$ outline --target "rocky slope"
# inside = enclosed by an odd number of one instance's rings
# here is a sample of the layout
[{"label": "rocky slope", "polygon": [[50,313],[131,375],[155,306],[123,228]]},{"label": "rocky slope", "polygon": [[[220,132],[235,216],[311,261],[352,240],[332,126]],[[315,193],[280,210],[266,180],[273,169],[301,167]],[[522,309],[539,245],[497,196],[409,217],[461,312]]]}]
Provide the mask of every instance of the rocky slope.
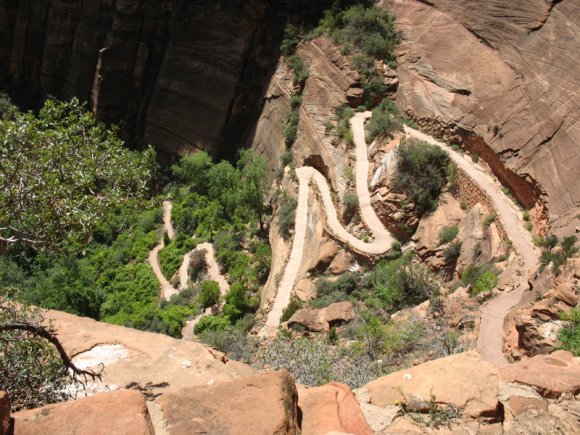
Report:
[{"label": "rocky slope", "polygon": [[533,211],[539,226],[545,204],[554,232],[572,234],[579,223],[580,186],[577,182],[577,168],[580,162],[579,94],[579,70],[580,11],[573,0],[556,1],[480,2],[468,0],[455,1],[432,0],[428,1],[382,1],[381,6],[390,10],[396,17],[396,27],[402,34],[402,42],[399,47],[399,84],[396,104],[422,124],[453,142],[459,142],[485,159],[499,178],[508,186],[521,205]]}]

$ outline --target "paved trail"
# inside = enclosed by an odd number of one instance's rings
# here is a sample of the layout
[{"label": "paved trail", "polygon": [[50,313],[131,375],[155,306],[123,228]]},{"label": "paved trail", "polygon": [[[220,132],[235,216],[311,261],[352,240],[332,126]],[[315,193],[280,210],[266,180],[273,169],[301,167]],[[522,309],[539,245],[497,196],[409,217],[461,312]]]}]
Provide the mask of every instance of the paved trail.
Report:
[{"label": "paved trail", "polygon": [[[164,237],[162,237],[158,245],[150,251],[148,261],[152,268],[161,286],[161,298],[167,300],[168,300],[175,290],[162,273],[158,257],[158,253],[164,246]],[[171,221],[171,212],[172,204],[168,201],[163,201],[163,215],[164,229],[171,241],[174,238],[175,234]]]},{"label": "paved trail", "polygon": [[292,290],[301,264],[304,247],[308,215],[308,196],[310,180],[315,182],[320,192],[326,216],[326,225],[329,232],[336,238],[349,245],[353,249],[365,254],[378,255],[385,253],[390,249],[395,239],[385,228],[372,207],[368,187],[368,177],[369,165],[367,153],[367,147],[364,136],[364,121],[371,116],[371,112],[365,112],[356,114],[350,121],[354,139],[356,160],[356,188],[359,199],[360,213],[365,224],[373,232],[374,240],[368,243],[356,238],[343,227],[338,218],[327,181],[321,173],[312,167],[302,167],[295,169],[299,183],[298,202],[296,210],[295,233],[293,244],[289,259],[280,282],[275,300],[272,308],[268,315],[265,325],[259,333],[259,336],[272,336],[276,335],[283,311],[289,304]]},{"label": "paved trail", "polygon": [[503,328],[506,317],[510,311],[521,299],[524,293],[528,288],[528,272],[537,265],[537,257],[530,233],[524,229],[518,219],[520,212],[510,199],[501,190],[501,185],[486,173],[478,166],[455,151],[449,146],[405,125],[405,133],[409,136],[434,145],[438,145],[449,153],[450,157],[487,195],[492,203],[505,231],[521,259],[521,269],[520,283],[514,290],[504,293],[485,304],[481,310],[481,320],[477,343],[477,349],[484,358],[498,366],[508,363],[503,352],[503,346],[505,333]]}]

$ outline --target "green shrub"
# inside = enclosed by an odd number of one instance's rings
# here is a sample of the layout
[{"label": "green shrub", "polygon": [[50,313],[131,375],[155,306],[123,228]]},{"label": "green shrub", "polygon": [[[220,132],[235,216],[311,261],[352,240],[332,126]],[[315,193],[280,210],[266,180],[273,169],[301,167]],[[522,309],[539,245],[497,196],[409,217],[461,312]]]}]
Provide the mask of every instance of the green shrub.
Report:
[{"label": "green shrub", "polygon": [[491,215],[487,215],[484,219],[484,225],[485,227],[489,227],[491,224],[491,223],[495,222],[496,218],[496,215],[494,214],[489,214]]},{"label": "green shrub", "polygon": [[219,303],[221,294],[219,286],[217,282],[213,281],[203,281],[201,285],[201,290],[199,294],[198,301],[202,308],[205,308],[213,306]]},{"label": "green shrub", "polygon": [[284,123],[282,131],[285,141],[286,146],[289,147],[294,143],[297,137],[298,127],[300,116],[298,107],[297,109],[292,109],[288,117]]},{"label": "green shrub", "polygon": [[167,279],[169,279],[177,272],[183,261],[184,255],[195,247],[196,241],[189,236],[181,233],[167,245],[159,251],[159,260],[162,272]]},{"label": "green shrub", "polygon": [[288,66],[292,69],[293,73],[293,83],[296,87],[296,85],[303,85],[304,81],[307,79],[309,74],[307,66],[301,57],[295,54],[286,59]]},{"label": "green shrub", "polygon": [[290,232],[293,227],[295,222],[295,212],[297,205],[297,200],[292,197],[286,197],[283,201],[280,207],[279,216],[279,226],[281,235],[286,239],[290,236]]},{"label": "green shrub", "polygon": [[302,37],[302,30],[299,28],[291,24],[287,24],[284,30],[284,34],[282,42],[280,47],[281,51],[284,56],[288,57],[294,54],[299,43]]},{"label": "green shrub", "polygon": [[300,300],[296,299],[292,299],[288,305],[283,312],[281,319],[281,322],[285,322],[289,320],[294,314],[297,311],[301,308],[302,308],[302,303]]},{"label": "green shrub", "polygon": [[374,59],[368,56],[359,54],[359,55],[354,56],[351,62],[351,68],[358,72],[359,76],[359,80],[364,91],[364,103],[365,107],[371,107],[384,98],[387,91],[387,86],[385,83],[384,77],[377,69]]},{"label": "green shrub", "polygon": [[402,122],[398,116],[399,112],[393,102],[387,99],[383,99],[379,106],[373,110],[371,118],[366,128],[366,141],[369,143],[378,138],[384,138],[390,136],[393,132],[401,130],[402,126]]},{"label": "green shrub", "polygon": [[229,322],[226,318],[221,316],[207,315],[208,316],[203,316],[195,326],[194,329],[194,334],[198,335],[208,331],[218,331],[225,330],[229,326]]},{"label": "green shrub", "polygon": [[561,313],[560,318],[570,323],[563,327],[558,334],[558,338],[562,344],[561,348],[570,351],[576,357],[580,356],[580,310],[577,308],[572,308],[569,313]]},{"label": "green shrub", "polygon": [[282,154],[280,159],[281,161],[282,166],[284,167],[291,163],[293,160],[293,156],[291,150],[287,149]]},{"label": "green shrub", "polygon": [[440,245],[443,244],[450,242],[458,235],[459,230],[457,226],[447,226],[442,228],[439,234],[439,241]]},{"label": "green shrub", "polygon": [[435,209],[440,194],[447,181],[447,166],[449,162],[448,154],[439,147],[416,141],[406,141],[401,143],[396,152],[398,159],[398,168],[394,186],[398,190],[407,194],[420,214]]},{"label": "green shrub", "polygon": [[335,7],[326,11],[324,17],[320,22],[317,31],[326,33],[346,51],[358,50],[371,56],[381,58],[387,61],[395,61],[394,49],[398,38],[393,26],[393,19],[385,9],[358,4],[343,10]]},{"label": "green shrub", "polygon": [[526,222],[530,220],[530,215],[529,210],[524,210],[522,213],[522,217],[525,222],[526,220]]},{"label": "green shrub", "polygon": [[335,109],[336,133],[347,145],[353,145],[354,143],[352,131],[351,132],[349,121],[354,115],[354,111],[349,106],[345,105],[341,105]]},{"label": "green shrub", "polygon": [[459,240],[455,240],[445,247],[443,251],[443,254],[446,260],[446,261],[450,262],[454,261],[460,256],[461,252],[462,242]]},{"label": "green shrub", "polygon": [[350,191],[346,191],[343,196],[343,204],[344,214],[348,216],[352,216],[357,210],[359,206],[359,199],[356,193]]},{"label": "green shrub", "polygon": [[301,104],[302,103],[302,99],[301,95],[297,94],[295,94],[291,96],[290,103],[291,108],[294,109],[298,108]]},{"label": "green shrub", "polygon": [[551,235],[546,238],[539,241],[540,245],[543,249],[540,258],[540,272],[549,264],[552,263],[552,270],[557,276],[560,272],[560,267],[565,263],[567,259],[575,256],[579,249],[576,247],[577,237],[574,235],[564,238],[560,244],[559,249],[555,249],[558,243],[558,239],[555,235]]},{"label": "green shrub", "polygon": [[488,270],[480,275],[474,284],[471,294],[474,296],[478,294],[490,291],[496,286],[498,282],[498,278],[496,274],[492,270]]},{"label": "green shrub", "polygon": [[479,155],[477,153],[473,153],[472,152],[471,157],[472,162],[477,163],[479,162]]}]

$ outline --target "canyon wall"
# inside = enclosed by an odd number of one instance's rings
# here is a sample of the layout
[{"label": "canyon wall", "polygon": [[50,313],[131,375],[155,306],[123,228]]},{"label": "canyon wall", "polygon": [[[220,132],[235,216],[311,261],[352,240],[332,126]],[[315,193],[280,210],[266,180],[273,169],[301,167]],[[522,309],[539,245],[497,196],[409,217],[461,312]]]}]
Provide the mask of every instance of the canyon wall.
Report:
[{"label": "canyon wall", "polygon": [[34,107],[49,95],[66,100],[74,96],[90,103],[92,109],[101,120],[118,124],[125,139],[137,146],[151,144],[164,153],[173,154],[193,149],[204,149],[215,154],[226,155],[238,149],[257,111],[269,71],[275,66],[284,17],[279,15],[280,4],[273,6],[258,0],[241,0],[228,2],[163,0],[0,0],[0,83],[23,107]]},{"label": "canyon wall", "polygon": [[400,84],[397,97],[397,104],[424,127],[452,142],[459,142],[485,159],[503,183],[510,186],[511,191],[522,206],[537,209],[547,206],[552,230],[560,235],[573,233],[580,223],[580,184],[578,178],[580,163],[580,75],[580,9],[574,0],[551,1],[537,0],[504,1],[446,0],[423,1],[383,1],[379,4],[391,11],[396,19],[395,24],[403,39],[398,49]]}]

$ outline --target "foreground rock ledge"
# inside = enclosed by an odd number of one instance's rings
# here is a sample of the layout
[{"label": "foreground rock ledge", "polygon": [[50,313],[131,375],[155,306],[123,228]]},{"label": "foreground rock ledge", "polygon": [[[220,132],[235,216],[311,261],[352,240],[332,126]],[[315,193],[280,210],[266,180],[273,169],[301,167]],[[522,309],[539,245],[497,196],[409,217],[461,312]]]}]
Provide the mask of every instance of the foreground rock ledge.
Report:
[{"label": "foreground rock ledge", "polygon": [[163,415],[165,431],[172,435],[182,435],[198,433],[242,435],[251,434],[296,434],[298,429],[297,412],[297,390],[293,379],[286,370],[264,373],[229,382],[225,382],[207,386],[198,386],[186,388],[165,394],[155,400]]},{"label": "foreground rock ledge", "polygon": [[22,411],[15,413],[14,435],[46,435],[50,434],[71,435],[81,434],[102,435],[147,435],[154,434],[153,428],[143,395],[136,391],[121,390],[113,392],[104,393],[74,401],[50,405],[35,409]]},{"label": "foreground rock ledge", "polygon": [[466,417],[498,417],[498,371],[491,363],[485,361],[475,350],[428,362],[405,370],[387,375],[369,383],[364,386],[370,394],[372,404],[382,407],[387,407],[403,400],[402,394],[408,399],[418,400],[428,402],[432,393],[436,398],[437,403],[454,406],[461,409]]}]

